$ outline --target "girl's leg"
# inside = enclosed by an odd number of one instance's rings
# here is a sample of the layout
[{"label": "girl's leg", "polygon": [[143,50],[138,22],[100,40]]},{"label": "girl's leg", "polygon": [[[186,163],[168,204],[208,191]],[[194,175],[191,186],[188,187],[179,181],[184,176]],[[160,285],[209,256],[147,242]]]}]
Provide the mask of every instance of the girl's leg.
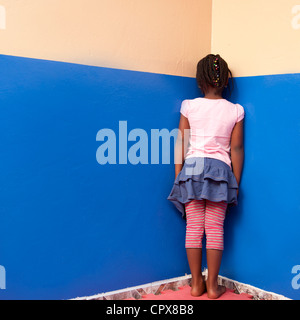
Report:
[{"label": "girl's leg", "polygon": [[225,216],[227,205],[225,202],[213,202],[206,200],[205,223],[206,240],[207,257],[208,277],[206,282],[207,286],[207,293],[209,298],[216,299],[226,291],[225,287],[219,286],[218,283],[218,276],[221,263],[222,256],[223,250],[223,228]]},{"label": "girl's leg", "polygon": [[204,232],[204,223],[205,205],[205,201],[194,200],[186,204],[186,216],[187,220],[186,231],[186,238],[185,245],[189,264],[192,276],[191,295],[198,296],[204,293],[205,289],[205,285],[204,280],[202,274],[201,266],[202,260],[202,240]]}]

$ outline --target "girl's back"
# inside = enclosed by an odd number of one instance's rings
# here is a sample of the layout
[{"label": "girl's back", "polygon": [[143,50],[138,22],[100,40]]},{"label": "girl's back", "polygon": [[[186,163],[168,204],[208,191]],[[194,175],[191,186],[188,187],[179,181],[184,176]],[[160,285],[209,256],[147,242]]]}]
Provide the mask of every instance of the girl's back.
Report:
[{"label": "girl's back", "polygon": [[244,110],[242,106],[238,104],[234,104],[225,99],[216,99],[198,98],[191,100],[183,100],[180,113],[188,119],[190,127],[190,144],[185,158],[198,157],[209,157],[223,161],[231,167],[230,150],[231,133],[236,123],[242,120],[244,116]]}]

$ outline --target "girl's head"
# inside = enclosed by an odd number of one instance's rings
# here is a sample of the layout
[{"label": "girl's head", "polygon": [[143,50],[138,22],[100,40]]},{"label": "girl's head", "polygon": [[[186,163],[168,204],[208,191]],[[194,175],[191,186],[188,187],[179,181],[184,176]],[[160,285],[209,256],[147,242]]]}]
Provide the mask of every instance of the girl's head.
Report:
[{"label": "girl's head", "polygon": [[197,66],[197,70],[196,79],[199,87],[205,95],[210,89],[214,89],[216,95],[222,95],[223,90],[227,85],[230,76],[232,79],[232,74],[228,67],[228,63],[218,55],[209,54],[198,62]]}]

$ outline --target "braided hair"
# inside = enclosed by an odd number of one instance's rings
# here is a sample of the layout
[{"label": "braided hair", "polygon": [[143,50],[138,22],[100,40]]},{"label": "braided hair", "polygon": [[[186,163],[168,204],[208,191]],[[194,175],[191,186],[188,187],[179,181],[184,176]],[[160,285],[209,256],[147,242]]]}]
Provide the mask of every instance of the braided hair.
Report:
[{"label": "braided hair", "polygon": [[196,79],[199,87],[204,94],[207,90],[209,86],[216,88],[216,93],[221,95],[225,87],[227,87],[229,76],[232,80],[232,74],[228,67],[228,65],[225,60],[221,58],[217,53],[217,55],[209,54],[198,62],[197,66],[197,70]]}]

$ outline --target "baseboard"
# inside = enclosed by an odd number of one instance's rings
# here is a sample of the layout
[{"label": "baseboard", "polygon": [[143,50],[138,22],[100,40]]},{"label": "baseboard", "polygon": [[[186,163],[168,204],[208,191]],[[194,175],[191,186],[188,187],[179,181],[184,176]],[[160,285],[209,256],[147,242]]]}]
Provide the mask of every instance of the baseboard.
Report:
[{"label": "baseboard", "polygon": [[[141,285],[103,293],[97,294],[92,296],[84,297],[78,297],[71,300],[120,300],[132,298],[141,299],[143,295],[150,294],[148,293],[156,294],[160,294],[162,291],[170,289],[173,290],[178,290],[179,287],[186,285],[190,285],[191,279],[191,274],[187,274],[184,276],[154,282]],[[262,290],[253,286],[246,284],[221,276],[219,276],[218,281],[221,285],[233,290],[238,294],[244,293],[248,294],[252,296],[254,300],[290,300],[290,299],[278,294]],[[202,271],[206,279],[207,276],[207,270]]]}]

